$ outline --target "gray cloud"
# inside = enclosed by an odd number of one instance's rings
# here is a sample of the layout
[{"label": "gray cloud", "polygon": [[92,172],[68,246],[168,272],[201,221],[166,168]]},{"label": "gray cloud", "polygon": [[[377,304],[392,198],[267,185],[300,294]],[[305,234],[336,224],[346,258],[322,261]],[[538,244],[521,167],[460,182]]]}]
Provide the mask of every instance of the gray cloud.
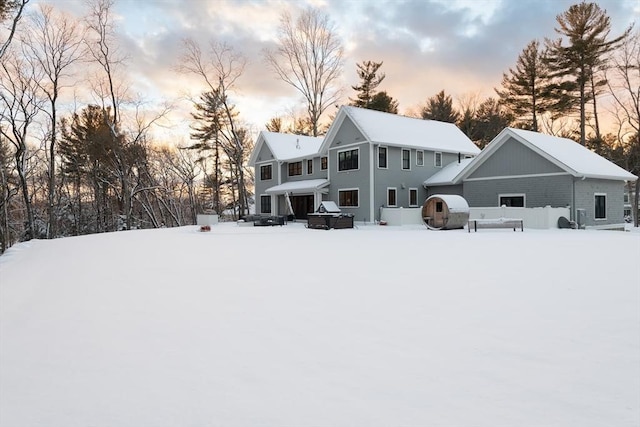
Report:
[{"label": "gray cloud", "polygon": [[[414,107],[442,89],[455,97],[474,92],[481,92],[490,97],[504,72],[514,65],[518,55],[530,40],[554,37],[555,17],[579,0],[462,0],[446,2],[439,0],[372,1],[316,0],[229,0],[225,1],[183,0],[115,0],[121,48],[129,54],[127,73],[137,91],[148,92],[150,97],[178,97],[187,92],[198,90],[197,81],[191,76],[180,75],[174,70],[182,51],[182,39],[189,37],[199,42],[203,47],[212,40],[226,42],[247,58],[248,62],[243,76],[236,87],[239,111],[247,121],[260,129],[268,118],[282,113],[286,105],[293,107],[299,104],[300,97],[295,90],[277,79],[263,61],[262,50],[273,45],[280,14],[286,9],[293,13],[310,5],[318,6],[329,15],[345,44],[346,54],[343,78],[345,100],[354,94],[350,87],[357,83],[356,64],[365,60],[384,61],[383,71],[388,75],[380,87],[399,101],[401,112]],[[612,35],[620,34],[632,21],[639,19],[640,9],[636,0],[603,0],[598,3],[610,15],[613,26]],[[81,15],[83,1],[53,0],[51,5]]]}]

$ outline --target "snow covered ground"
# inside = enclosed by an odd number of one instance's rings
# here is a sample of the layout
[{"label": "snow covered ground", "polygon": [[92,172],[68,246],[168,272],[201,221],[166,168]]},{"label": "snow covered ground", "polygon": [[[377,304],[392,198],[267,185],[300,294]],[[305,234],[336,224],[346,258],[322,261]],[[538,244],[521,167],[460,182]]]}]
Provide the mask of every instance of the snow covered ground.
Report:
[{"label": "snow covered ground", "polygon": [[0,258],[0,427],[232,426],[384,426],[509,427],[595,426],[638,427],[640,416],[640,233],[581,230],[533,230],[429,231],[424,228],[366,226],[351,230],[306,230],[299,222],[280,227],[241,227],[230,223],[214,225],[211,232],[199,232],[197,227],[124,232],[18,244]]}]

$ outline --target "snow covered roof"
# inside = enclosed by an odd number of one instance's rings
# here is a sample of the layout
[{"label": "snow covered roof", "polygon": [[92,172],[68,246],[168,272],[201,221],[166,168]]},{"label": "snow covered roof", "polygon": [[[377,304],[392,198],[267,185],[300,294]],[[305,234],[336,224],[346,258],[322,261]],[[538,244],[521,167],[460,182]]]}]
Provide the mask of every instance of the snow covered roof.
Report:
[{"label": "snow covered roof", "polygon": [[335,202],[331,201],[322,201],[319,206],[317,210],[317,212],[335,213],[340,213],[341,211],[340,209]]},{"label": "snow covered roof", "polygon": [[325,179],[311,179],[313,180],[292,181],[288,182],[268,188],[268,189],[264,191],[268,194],[277,194],[292,193],[290,194],[303,193],[313,191],[323,188],[329,185],[329,180]]},{"label": "snow covered roof", "polygon": [[322,151],[328,149],[328,145],[337,132],[345,117],[349,117],[367,140],[373,143],[437,151],[476,155],[481,151],[455,124],[431,120],[426,120],[350,106],[342,106],[339,111],[326,136]]},{"label": "snow covered roof", "polygon": [[475,160],[463,173],[463,179],[470,175],[476,169],[507,140],[512,137],[567,172],[576,177],[594,178],[616,180],[635,180],[637,177],[608,160],[572,140],[531,131],[511,128],[505,128],[482,152]]},{"label": "snow covered roof", "polygon": [[462,196],[449,194],[437,194],[429,197],[425,202],[425,204],[432,199],[440,199],[446,203],[447,209],[451,212],[469,212],[470,209],[467,201]]},{"label": "snow covered roof", "polygon": [[440,185],[452,185],[460,183],[460,178],[464,170],[473,160],[473,158],[466,158],[458,162],[452,162],[423,182],[424,187]]},{"label": "snow covered roof", "polygon": [[261,131],[259,135],[253,151],[249,160],[249,165],[254,166],[257,160],[257,156],[265,143],[273,154],[275,160],[284,161],[313,157],[319,155],[319,150],[324,137],[313,137],[301,135],[289,134],[273,132]]}]

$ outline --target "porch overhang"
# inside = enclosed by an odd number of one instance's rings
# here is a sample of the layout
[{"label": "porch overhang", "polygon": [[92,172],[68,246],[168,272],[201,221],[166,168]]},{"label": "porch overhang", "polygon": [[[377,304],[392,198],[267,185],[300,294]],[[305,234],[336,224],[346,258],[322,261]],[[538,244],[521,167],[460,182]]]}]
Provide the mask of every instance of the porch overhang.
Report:
[{"label": "porch overhang", "polygon": [[306,194],[319,192],[324,193],[328,192],[329,180],[327,179],[311,179],[313,180],[292,181],[271,187],[265,190],[265,194],[280,195],[287,193],[291,195],[300,194]]}]

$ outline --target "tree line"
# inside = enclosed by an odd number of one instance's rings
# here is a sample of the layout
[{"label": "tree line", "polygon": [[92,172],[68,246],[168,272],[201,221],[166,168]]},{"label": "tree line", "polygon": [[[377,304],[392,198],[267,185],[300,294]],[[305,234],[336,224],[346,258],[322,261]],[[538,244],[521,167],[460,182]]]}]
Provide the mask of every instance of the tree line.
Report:
[{"label": "tree line", "polygon": [[[0,20],[8,36],[0,46],[0,252],[19,240],[67,236],[108,231],[193,224],[198,212],[208,211],[236,218],[248,212],[252,201],[253,174],[245,165],[254,139],[233,102],[247,61],[242,53],[225,44],[212,41],[206,46],[186,39],[175,71],[198,78],[204,90],[192,99],[189,140],[168,146],[155,142],[149,129],[162,123],[173,107],[150,108],[128,90],[125,74],[128,60],[116,42],[113,14],[114,0],[88,0],[87,14],[79,21],[44,5],[27,18],[24,13],[28,0],[0,0]],[[531,41],[521,52],[514,67],[505,72],[495,95],[484,99],[470,93],[455,100],[443,90],[404,114],[454,123],[481,148],[507,125],[572,138],[639,176],[640,84],[640,45],[638,31],[630,28],[622,34],[610,35],[610,17],[595,3],[581,2],[556,17],[556,38]],[[342,85],[345,52],[333,22],[318,9],[308,8],[296,17],[282,13],[275,48],[263,50],[263,60],[277,78],[291,86],[302,97],[301,110],[292,109],[288,117],[274,116],[265,126],[267,130],[318,136],[326,132],[335,105],[345,98]],[[350,88],[355,92],[348,104],[398,114],[399,104],[387,91],[378,89],[385,79],[381,61],[362,61],[355,69],[360,82]],[[615,117],[616,130],[603,133],[600,123],[603,108]],[[69,115],[61,115],[62,97],[74,99],[75,111]],[[613,101],[601,105],[604,97]]]},{"label": "tree line", "polygon": [[[235,81],[242,72],[242,57],[226,46],[213,44],[204,53],[194,41],[184,40],[184,52],[176,71],[198,75],[207,89],[192,101],[190,141],[169,145],[154,141],[150,128],[160,124],[172,109],[170,104],[152,108],[130,93],[126,79],[127,59],[116,42],[112,0],[90,0],[83,19],[72,18],[43,4],[31,15],[24,15],[29,0],[0,0],[0,20],[9,35],[0,48],[0,253],[17,241],[51,238],[101,232],[194,224],[198,212],[209,212],[236,218],[247,213],[251,202],[252,172],[245,167],[252,147],[252,136],[240,119],[231,100]],[[71,115],[61,115],[63,98],[77,106]]]}]

